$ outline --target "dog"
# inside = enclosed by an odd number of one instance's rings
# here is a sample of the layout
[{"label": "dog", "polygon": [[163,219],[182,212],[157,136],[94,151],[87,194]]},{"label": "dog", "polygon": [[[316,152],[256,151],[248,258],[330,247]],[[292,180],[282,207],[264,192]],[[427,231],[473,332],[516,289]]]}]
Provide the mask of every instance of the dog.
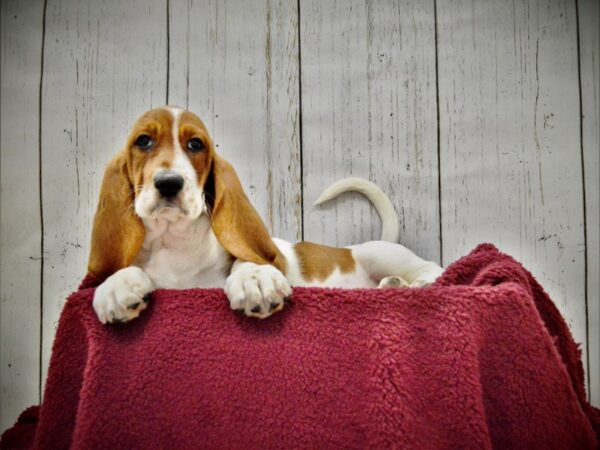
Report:
[{"label": "dog", "polygon": [[291,243],[271,237],[261,219],[249,201],[232,166],[215,152],[215,147],[203,122],[192,112],[169,106],[147,111],[135,123],[123,149],[109,163],[105,172],[93,225],[88,271],[99,283],[94,295],[93,307],[101,323],[125,322],[136,318],[147,306],[148,295],[156,288],[224,288],[231,308],[252,317],[265,318],[282,309],[294,286],[312,286],[358,288],[401,286],[421,287],[431,284],[443,271],[435,262],[424,260],[397,242],[399,228],[396,214],[390,202],[378,188],[365,180],[350,178],[334,184],[316,202],[322,203],[348,190],[359,190],[372,201],[382,218],[384,239],[393,241],[374,241],[343,248],[334,248],[309,242]]}]

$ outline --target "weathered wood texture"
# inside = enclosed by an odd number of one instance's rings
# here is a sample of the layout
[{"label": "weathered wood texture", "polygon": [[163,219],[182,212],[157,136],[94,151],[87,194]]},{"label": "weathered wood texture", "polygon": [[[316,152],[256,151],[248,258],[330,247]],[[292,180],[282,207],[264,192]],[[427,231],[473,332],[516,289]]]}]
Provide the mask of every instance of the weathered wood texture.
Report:
[{"label": "weathered wood texture", "polygon": [[68,0],[47,0],[45,58],[42,99],[42,166],[45,261],[44,265],[42,366],[44,379],[59,313],[67,295],[77,287],[86,270],[92,219],[95,209],[103,170],[107,162],[122,146],[133,121],[145,110],[165,104],[166,97],[167,50],[165,4],[164,0],[103,1],[89,0],[75,2]]},{"label": "weathered wood texture", "polygon": [[584,173],[586,204],[587,290],[587,311],[589,335],[588,339],[589,345],[588,351],[589,369],[588,376],[591,400],[596,405],[600,405],[600,238],[600,129],[600,2],[596,0],[580,0],[579,5],[580,75],[581,80],[583,169]]},{"label": "weathered wood texture", "polygon": [[370,204],[358,195],[347,195],[321,208],[311,206],[321,191],[337,179],[349,176],[358,176],[370,179],[382,188],[389,196],[397,210],[401,221],[401,242],[427,259],[439,260],[439,235],[435,61],[435,28],[433,2],[412,1],[380,2],[306,0],[301,2],[300,16],[303,144],[304,219],[305,239],[333,245],[345,245],[380,238],[380,221]]},{"label": "weathered wood texture", "polygon": [[214,1],[194,2],[186,0],[170,0],[170,56],[169,103],[192,109],[205,121],[221,155],[233,164],[251,200],[273,235],[294,241],[301,239],[301,182],[300,165],[298,81],[299,76],[296,2],[264,0],[250,2],[232,1]]},{"label": "weathered wood texture", "polygon": [[41,68],[43,0],[27,2],[8,0],[1,3],[1,126],[0,131],[1,203],[0,302],[0,431],[11,425],[18,414],[26,407],[39,401],[40,297],[41,238],[39,200],[39,166],[38,162],[39,146],[39,89]]},{"label": "weathered wood texture", "polygon": [[[320,191],[335,180],[351,175],[369,178],[387,191],[398,211],[402,227],[401,242],[427,258],[448,264],[482,241],[490,241],[522,261],[551,293],[586,353],[589,344],[589,380],[594,403],[600,404],[600,338],[598,186],[598,1],[579,0],[579,35],[576,1],[526,0],[517,2],[444,0],[351,1],[215,0],[47,0],[44,35],[42,29],[44,1],[2,1],[1,246],[1,428],[10,425],[24,406],[37,402],[40,379],[44,379],[58,315],[65,300],[85,273],[92,219],[104,165],[120,147],[133,120],[145,110],[167,103],[190,108],[204,119],[222,154],[234,164],[251,199],[273,233],[289,240],[306,239],[336,246],[379,238],[380,222],[368,201],[357,195],[347,195],[319,209],[312,206]],[[41,70],[43,37],[45,41],[43,75]],[[40,210],[43,214],[43,261]]]},{"label": "weathered wood texture", "polygon": [[566,318],[576,339],[586,353],[585,251],[578,83],[577,21],[575,2],[529,0],[521,2],[438,0],[437,9],[440,127],[440,148],[443,262],[452,262],[480,242],[491,242],[523,262],[544,286]]}]

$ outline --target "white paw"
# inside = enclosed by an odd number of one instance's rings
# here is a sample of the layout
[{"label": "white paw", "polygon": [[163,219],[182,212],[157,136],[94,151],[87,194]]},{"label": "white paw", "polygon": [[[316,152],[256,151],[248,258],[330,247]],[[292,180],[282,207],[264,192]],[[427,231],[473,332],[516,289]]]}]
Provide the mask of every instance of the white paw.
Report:
[{"label": "white paw", "polygon": [[109,322],[125,322],[136,318],[147,306],[146,295],[150,293],[154,288],[152,282],[144,271],[139,268],[134,266],[130,266],[116,272],[105,280],[101,285],[96,288],[93,301],[93,306],[98,318],[103,324]]},{"label": "white paw", "polygon": [[405,280],[399,276],[390,276],[382,279],[377,287],[383,289],[390,288],[397,288],[408,287],[411,285]]},{"label": "white paw", "polygon": [[443,269],[436,264],[432,263],[425,268],[424,268],[412,282],[409,286],[415,288],[425,287],[430,285],[434,283],[437,278],[443,273]]},{"label": "white paw", "polygon": [[291,295],[292,290],[285,276],[277,269],[270,265],[259,265],[249,262],[244,262],[235,265],[225,284],[225,292],[229,300],[231,309],[242,312],[248,316],[263,318],[267,317],[283,308],[284,300]]}]

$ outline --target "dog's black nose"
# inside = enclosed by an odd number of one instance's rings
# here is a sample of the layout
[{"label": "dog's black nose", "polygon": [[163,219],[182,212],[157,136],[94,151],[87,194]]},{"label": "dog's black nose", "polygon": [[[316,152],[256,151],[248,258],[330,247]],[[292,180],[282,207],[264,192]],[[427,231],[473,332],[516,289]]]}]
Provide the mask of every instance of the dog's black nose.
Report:
[{"label": "dog's black nose", "polygon": [[179,175],[172,172],[161,172],[154,177],[154,187],[158,190],[162,197],[168,198],[176,196],[180,192],[183,187],[184,182],[183,178]]}]

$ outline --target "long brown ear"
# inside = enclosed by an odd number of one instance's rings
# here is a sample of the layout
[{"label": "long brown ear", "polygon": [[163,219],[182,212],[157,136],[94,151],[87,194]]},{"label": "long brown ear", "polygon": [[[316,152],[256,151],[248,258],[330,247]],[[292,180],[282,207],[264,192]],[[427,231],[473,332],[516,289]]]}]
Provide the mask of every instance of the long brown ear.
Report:
[{"label": "long brown ear", "polygon": [[120,269],[128,266],[132,263],[139,252],[144,240],[145,229],[141,220],[134,211],[134,190],[128,174],[126,154],[122,152],[117,155],[110,161],[103,178],[99,201],[94,220],[90,256],[88,266],[88,272],[101,281]]},{"label": "long brown ear", "polygon": [[249,201],[244,192],[236,173],[229,163],[215,155],[213,161],[211,177],[206,184],[212,184],[214,192],[206,192],[214,196],[211,214],[211,226],[218,240],[224,248],[236,258],[258,264],[270,264],[285,272],[285,259],[273,242],[265,226],[260,217]]}]

